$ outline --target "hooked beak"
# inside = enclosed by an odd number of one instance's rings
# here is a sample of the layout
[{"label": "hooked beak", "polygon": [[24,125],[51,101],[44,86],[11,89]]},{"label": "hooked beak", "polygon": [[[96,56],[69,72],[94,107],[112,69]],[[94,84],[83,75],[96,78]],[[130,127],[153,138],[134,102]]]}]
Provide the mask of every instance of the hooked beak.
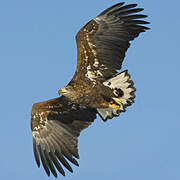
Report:
[{"label": "hooked beak", "polygon": [[63,95],[64,94],[64,90],[63,92],[62,87],[59,91],[59,95]]}]

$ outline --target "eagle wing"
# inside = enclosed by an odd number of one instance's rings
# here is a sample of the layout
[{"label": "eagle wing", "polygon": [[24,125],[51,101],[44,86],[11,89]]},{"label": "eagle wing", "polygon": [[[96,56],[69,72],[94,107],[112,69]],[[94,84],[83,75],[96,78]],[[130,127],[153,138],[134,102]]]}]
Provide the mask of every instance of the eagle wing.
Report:
[{"label": "eagle wing", "polygon": [[142,25],[149,23],[141,19],[148,16],[139,13],[144,9],[140,8],[136,8],[137,4],[124,5],[124,3],[120,3],[111,7],[104,11],[100,14],[94,19],[89,22],[77,33],[76,37],[78,52],[78,58],[77,69],[72,81],[75,81],[83,78],[87,78],[93,81],[97,80],[104,81],[104,80],[114,76],[121,67],[126,52],[130,45],[130,41],[137,37],[140,33],[150,28],[148,28]]},{"label": "eagle wing", "polygon": [[43,166],[48,176],[50,175],[50,171],[56,178],[57,176],[56,168],[62,175],[65,175],[62,165],[71,172],[73,171],[67,160],[74,164],[78,166],[78,163],[75,158],[79,158],[78,151],[78,137],[81,131],[89,126],[93,122],[96,117],[96,112],[93,110],[73,103],[69,101],[63,95],[62,97],[39,103],[33,105],[31,117],[31,126],[33,137],[33,147],[35,159],[39,168],[40,166],[40,159]]}]

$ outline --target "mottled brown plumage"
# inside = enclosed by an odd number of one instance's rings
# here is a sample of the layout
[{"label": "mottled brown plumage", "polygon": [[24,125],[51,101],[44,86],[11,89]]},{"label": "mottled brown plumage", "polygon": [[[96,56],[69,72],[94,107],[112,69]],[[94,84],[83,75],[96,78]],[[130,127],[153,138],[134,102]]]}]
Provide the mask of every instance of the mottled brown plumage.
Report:
[{"label": "mottled brown plumage", "polygon": [[71,167],[67,161],[68,159],[72,163],[78,166],[78,162],[73,158],[79,158],[77,146],[78,141],[78,137],[81,131],[89,126],[93,122],[96,117],[96,111],[92,109],[84,107],[84,106],[70,102],[66,97],[61,96],[61,97],[47,101],[39,103],[33,105],[31,117],[31,129],[33,133],[33,143],[34,155],[38,166],[40,166],[40,157],[45,170],[49,177],[51,171],[55,177],[57,174],[54,168],[54,164],[59,171],[62,175],[65,175],[62,165],[70,171],[73,171]]},{"label": "mottled brown plumage", "polygon": [[73,171],[68,161],[78,166],[78,163],[75,158],[79,159],[78,150],[78,137],[81,131],[86,128],[95,120],[97,112],[104,121],[105,121],[119,115],[120,113],[125,111],[126,107],[131,105],[134,101],[135,96],[134,92],[135,92],[134,84],[127,70],[120,73],[116,70],[120,69],[125,56],[125,54],[130,45],[130,41],[137,37],[142,32],[146,31],[148,28],[142,25],[149,23],[141,19],[147,17],[146,15],[138,14],[144,9],[136,8],[137,4],[124,5],[124,3],[119,3],[107,9],[95,18],[89,22],[80,30],[76,36],[76,39],[78,51],[78,59],[76,71],[73,78],[66,87],[60,89],[59,94],[60,92],[61,97],[38,103],[33,105],[31,117],[31,127],[33,135],[33,146],[35,159],[38,166],[42,163],[43,166],[48,176],[52,173],[57,178],[57,169],[62,175],[66,175],[63,166],[71,172]]}]

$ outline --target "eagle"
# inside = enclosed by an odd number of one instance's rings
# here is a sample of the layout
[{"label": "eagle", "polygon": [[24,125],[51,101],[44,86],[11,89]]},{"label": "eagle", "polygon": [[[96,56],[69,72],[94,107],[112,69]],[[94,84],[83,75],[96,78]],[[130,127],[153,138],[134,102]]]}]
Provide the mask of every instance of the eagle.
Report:
[{"label": "eagle", "polygon": [[121,2],[105,10],[92,20],[87,23],[84,27],[80,29],[76,36],[77,50],[78,48],[77,66],[75,74],[69,84],[59,90],[59,97],[39,103],[35,103],[32,108],[31,119],[31,127],[33,139],[33,150],[35,159],[39,168],[41,163],[48,176],[52,173],[56,178],[58,170],[64,177],[65,175],[64,167],[71,172],[73,172],[71,163],[77,166],[79,166],[77,159],[79,159],[78,148],[78,137],[81,131],[91,125],[98,115],[105,121],[119,115],[126,110],[127,107],[134,103],[135,93],[135,89],[134,84],[130,77],[128,70],[118,72],[121,68],[126,52],[130,45],[130,41],[134,40],[142,32],[150,29],[144,25],[150,23],[143,20],[148,16],[140,13],[144,8],[137,8],[137,4],[131,4],[125,5],[125,3]]}]

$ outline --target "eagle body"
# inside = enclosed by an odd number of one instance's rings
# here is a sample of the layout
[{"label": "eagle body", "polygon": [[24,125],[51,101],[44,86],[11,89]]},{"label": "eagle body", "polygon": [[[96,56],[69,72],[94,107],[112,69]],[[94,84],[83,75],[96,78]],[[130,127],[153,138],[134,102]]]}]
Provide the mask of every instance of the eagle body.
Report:
[{"label": "eagle body", "polygon": [[88,127],[96,118],[97,114],[105,121],[119,115],[126,110],[127,107],[134,103],[135,95],[135,87],[128,70],[118,72],[121,68],[126,52],[130,45],[130,41],[134,40],[142,32],[144,32],[150,28],[143,26],[149,22],[142,20],[148,16],[139,13],[144,10],[141,8],[136,8],[137,4],[130,4],[126,5],[122,2],[115,5],[105,10],[92,20],[87,23],[76,35],[76,39],[78,54],[77,66],[75,74],[69,84],[59,90],[60,97],[34,104],[32,108],[31,119],[31,127],[33,138],[33,146],[34,156],[38,167],[42,164],[44,169],[48,176],[52,173],[56,178],[58,170],[64,177],[65,175],[64,167],[71,172],[73,172],[70,162],[79,167],[77,159],[79,159],[78,148],[78,137],[81,131]]},{"label": "eagle body", "polygon": [[79,84],[71,82],[70,85],[66,86],[65,88],[71,92],[65,97],[69,98],[70,101],[83,105],[94,108],[107,108],[109,104],[110,98],[114,96],[113,91],[113,90],[99,82],[95,84],[92,83],[87,81],[87,84],[84,80],[83,82]]}]

